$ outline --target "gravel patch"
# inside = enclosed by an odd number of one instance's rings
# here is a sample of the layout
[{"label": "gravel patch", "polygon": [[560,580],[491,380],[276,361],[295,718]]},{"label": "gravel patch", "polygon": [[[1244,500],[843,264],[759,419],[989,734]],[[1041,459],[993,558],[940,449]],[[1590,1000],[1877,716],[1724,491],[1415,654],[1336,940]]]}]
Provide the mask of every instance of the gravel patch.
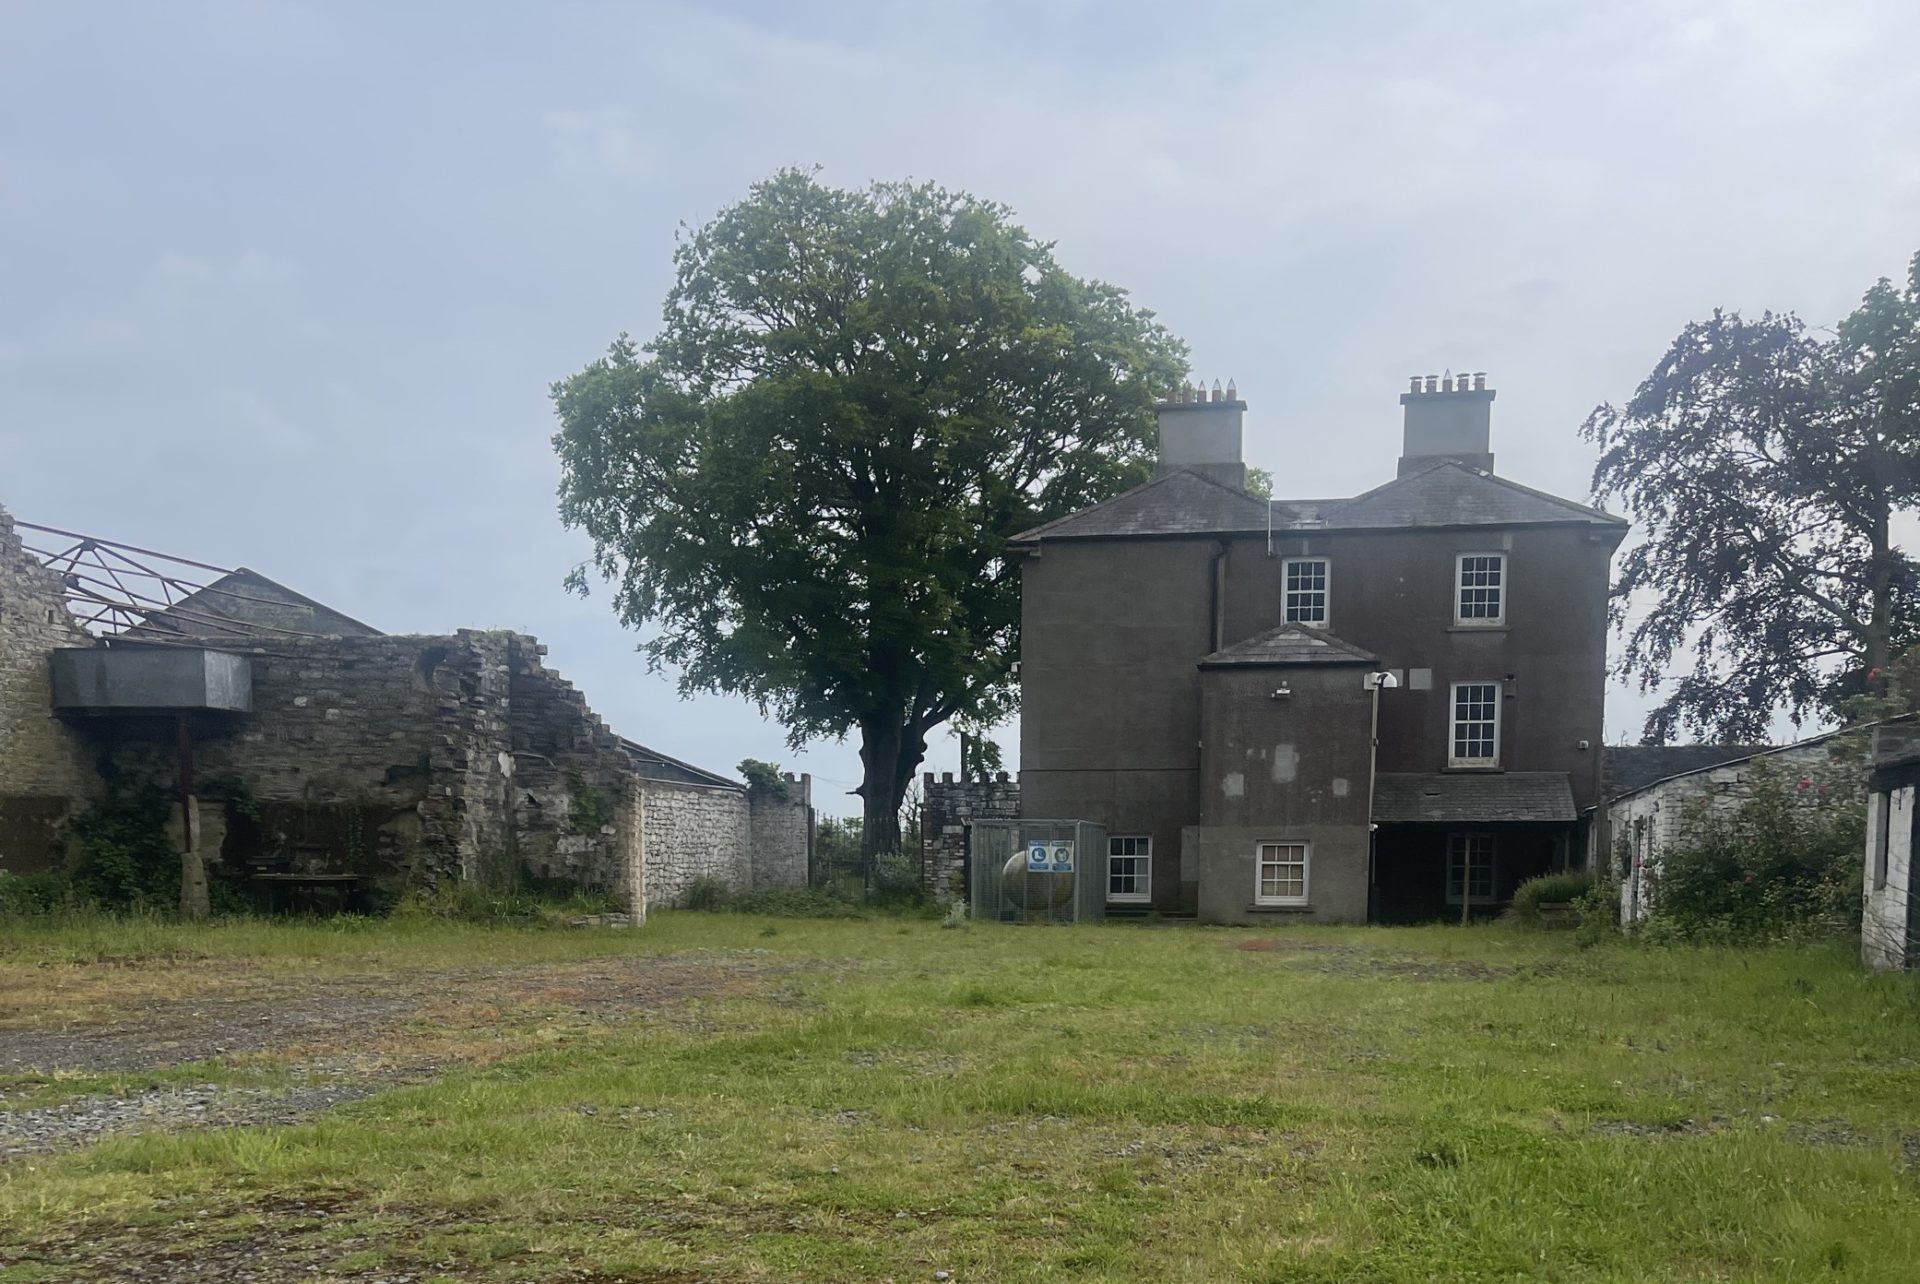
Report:
[{"label": "gravel patch", "polygon": [[0,1163],[94,1142],[106,1136],[192,1128],[293,1125],[316,1113],[399,1086],[433,1077],[440,1067],[432,1062],[333,1074],[318,1082],[268,1088],[208,1084],[156,1088],[120,1097],[90,1096],[48,1107],[0,1111]]},{"label": "gravel patch", "polygon": [[0,1110],[0,1166],[25,1157],[84,1145],[108,1136],[172,1129],[288,1125],[344,1103],[435,1076],[448,1062],[378,1047],[405,1042],[409,1021],[444,1021],[450,1005],[471,1009],[460,1017],[461,1026],[486,1031],[512,1013],[569,1012],[589,1020],[616,1020],[698,998],[734,993],[775,973],[797,970],[744,954],[731,956],[646,956],[571,964],[465,969],[392,975],[275,981],[228,998],[206,997],[148,1003],[112,1022],[44,1029],[12,1029],[0,1034],[0,1073],[30,1075],[74,1071],[91,1074],[130,1074],[188,1063],[213,1062],[290,1049],[302,1055],[287,1069],[302,1082],[274,1087],[204,1084],[158,1086],[121,1096],[94,1095],[49,1106]]}]

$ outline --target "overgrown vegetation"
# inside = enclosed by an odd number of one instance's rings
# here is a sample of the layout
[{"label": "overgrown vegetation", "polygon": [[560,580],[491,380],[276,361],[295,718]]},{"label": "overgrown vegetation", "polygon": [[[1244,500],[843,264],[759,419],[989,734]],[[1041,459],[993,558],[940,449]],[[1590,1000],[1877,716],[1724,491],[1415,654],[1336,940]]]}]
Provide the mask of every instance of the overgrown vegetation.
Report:
[{"label": "overgrown vegetation", "polygon": [[614,810],[605,793],[587,781],[580,768],[569,768],[565,778],[569,804],[568,821],[570,831],[577,835],[595,835],[614,822]]},{"label": "overgrown vegetation", "polygon": [[608,894],[586,891],[548,893],[526,886],[491,886],[449,880],[402,894],[392,908],[393,917],[400,920],[431,920],[476,924],[532,924],[623,910],[625,905]]},{"label": "overgrown vegetation", "polygon": [[1545,874],[1528,880],[1516,889],[1511,904],[1512,913],[1518,921],[1537,926],[1541,921],[1540,907],[1544,904],[1574,905],[1575,911],[1595,882],[1592,871],[1580,870]]},{"label": "overgrown vegetation", "polygon": [[745,757],[739,764],[737,768],[747,783],[750,792],[762,793],[778,801],[786,801],[789,796],[789,789],[779,764]]},{"label": "overgrown vegetation", "polygon": [[868,911],[886,907],[848,891],[844,885],[818,886],[801,889],[785,889],[733,891],[720,879],[698,878],[690,884],[685,903],[685,909],[703,912],[723,912],[793,918],[863,918]]},{"label": "overgrown vegetation", "polygon": [[[1642,950],[1493,925],[1399,929],[1157,930],[1125,925],[1052,929],[829,921],[664,912],[634,932],[492,930],[438,920],[177,926],[144,919],[55,922],[0,934],[0,1003],[13,1023],[90,1030],[161,995],[228,1000],[237,976],[284,1005],[375,974],[431,978],[435,1005],[370,1048],[391,1058],[443,1057],[439,1074],[291,1126],[149,1134],[7,1165],[0,1195],[0,1278],[55,1284],[166,1273],[258,1244],[286,1278],[931,1280],[1335,1282],[1880,1284],[1908,1278],[1920,1250],[1920,979],[1865,974],[1841,946]],[[581,1000],[582,985],[626,992],[658,965],[728,983],[685,993],[643,1020]],[[195,1071],[205,1083],[247,1068],[224,1058]]]},{"label": "overgrown vegetation", "polygon": [[1829,800],[1809,782],[1789,782],[1777,772],[1763,767],[1751,773],[1751,796],[1735,807],[1715,806],[1703,799],[1688,806],[1677,839],[1663,849],[1650,871],[1653,916],[1639,931],[1649,941],[1673,938],[1748,943],[1839,935],[1858,929],[1865,805],[1858,799]]},{"label": "overgrown vegetation", "polygon": [[68,820],[65,831],[70,850],[72,895],[77,899],[107,909],[178,909],[181,896],[181,857],[167,833],[169,799],[157,789],[114,791]]}]

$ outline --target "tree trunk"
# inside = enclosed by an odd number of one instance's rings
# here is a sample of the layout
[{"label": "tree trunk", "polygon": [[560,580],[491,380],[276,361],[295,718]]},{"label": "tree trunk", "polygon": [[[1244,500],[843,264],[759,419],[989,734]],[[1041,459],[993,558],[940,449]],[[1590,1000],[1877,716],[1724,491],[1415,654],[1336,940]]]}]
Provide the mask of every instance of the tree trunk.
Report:
[{"label": "tree trunk", "polygon": [[895,707],[875,712],[861,719],[863,780],[856,792],[863,800],[862,855],[869,887],[873,881],[878,857],[901,850],[900,810],[910,783],[926,752],[925,731],[909,724],[902,709]]},{"label": "tree trunk", "polygon": [[1874,514],[1869,534],[1870,548],[1869,580],[1870,614],[1863,643],[1862,666],[1866,678],[1865,689],[1871,695],[1881,695],[1886,689],[1886,669],[1890,661],[1893,606],[1894,555],[1891,541],[1889,508],[1883,505]]}]

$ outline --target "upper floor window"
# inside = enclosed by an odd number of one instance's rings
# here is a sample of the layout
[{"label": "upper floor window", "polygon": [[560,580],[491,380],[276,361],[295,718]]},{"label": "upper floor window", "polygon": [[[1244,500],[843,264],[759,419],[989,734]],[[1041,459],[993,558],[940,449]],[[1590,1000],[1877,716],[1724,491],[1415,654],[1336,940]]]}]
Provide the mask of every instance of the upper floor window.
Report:
[{"label": "upper floor window", "polygon": [[1306,843],[1259,843],[1257,850],[1256,903],[1262,905],[1302,905],[1307,903],[1309,850]]},{"label": "upper floor window", "polygon": [[1457,559],[1456,598],[1456,623],[1464,625],[1498,625],[1504,622],[1505,555],[1497,553],[1459,555]]},{"label": "upper floor window", "polygon": [[1144,903],[1150,901],[1151,853],[1151,836],[1109,836],[1108,879],[1108,901],[1119,903]]},{"label": "upper floor window", "polygon": [[1490,681],[1452,684],[1452,715],[1449,762],[1453,766],[1491,766],[1497,764],[1499,739],[1499,685]]},{"label": "upper floor window", "polygon": [[1286,623],[1298,623],[1321,628],[1327,627],[1329,618],[1329,561],[1319,558],[1290,558],[1283,562],[1284,589],[1283,618]]}]

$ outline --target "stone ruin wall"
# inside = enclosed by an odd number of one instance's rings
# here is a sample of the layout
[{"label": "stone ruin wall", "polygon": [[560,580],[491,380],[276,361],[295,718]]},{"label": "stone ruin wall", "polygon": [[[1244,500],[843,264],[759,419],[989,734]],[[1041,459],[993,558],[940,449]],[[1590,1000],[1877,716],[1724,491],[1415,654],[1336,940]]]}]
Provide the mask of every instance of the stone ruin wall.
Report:
[{"label": "stone ruin wall", "polygon": [[993,780],[956,780],[951,772],[936,779],[932,772],[923,775],[921,876],[936,896],[944,899],[956,893],[964,898],[969,825],[975,820],[1011,820],[1019,818],[1020,785],[1005,772],[999,772]]},{"label": "stone ruin wall", "polygon": [[[523,634],[464,630],[448,636],[356,636],[274,639],[246,647],[210,644],[249,655],[253,679],[253,712],[196,718],[195,761],[202,843],[216,859],[291,852],[298,868],[356,873],[389,893],[452,879],[482,879],[523,869],[541,883],[595,889],[628,899],[643,880],[654,904],[677,904],[695,878],[717,878],[731,890],[806,885],[812,827],[809,779],[789,776],[789,797],[750,799],[745,789],[644,779],[621,741],[587,706],[583,694],[541,662],[547,648]],[[25,549],[9,518],[0,511],[0,871],[54,869],[65,857],[59,831],[69,813],[114,785],[173,790],[177,776],[175,725],[170,718],[117,717],[79,727],[52,716],[48,657],[55,648],[93,644],[68,611],[57,576]]]},{"label": "stone ruin wall", "polygon": [[74,802],[97,796],[103,788],[90,746],[76,731],[52,716],[48,653],[56,647],[86,645],[91,641],[67,608],[60,577],[24,549],[22,537],[5,511],[0,509],[0,870],[23,873],[52,868],[60,854],[59,830]]},{"label": "stone ruin wall", "polygon": [[580,690],[541,663],[547,649],[530,637],[518,636],[510,641],[507,731],[510,741],[513,855],[538,881],[605,892],[632,902],[640,874],[641,783],[620,740],[588,706]]}]

